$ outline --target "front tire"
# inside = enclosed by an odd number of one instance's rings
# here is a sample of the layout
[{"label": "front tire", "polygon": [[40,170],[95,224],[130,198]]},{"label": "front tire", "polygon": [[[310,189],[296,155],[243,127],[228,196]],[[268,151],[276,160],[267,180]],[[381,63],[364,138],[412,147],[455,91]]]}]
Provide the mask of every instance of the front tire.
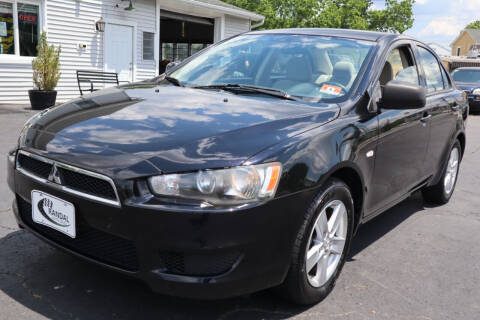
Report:
[{"label": "front tire", "polygon": [[450,150],[449,156],[446,167],[443,170],[442,176],[440,180],[435,186],[427,187],[422,190],[422,194],[425,201],[435,204],[442,205],[448,203],[450,199],[454,192],[457,181],[461,158],[462,151],[461,146],[458,140],[457,140]]},{"label": "front tire", "polygon": [[324,299],[332,290],[344,264],[351,242],[353,227],[354,207],[352,195],[348,187],[343,181],[336,179],[331,179],[323,187],[305,214],[303,223],[298,233],[293,252],[291,266],[286,279],[280,288],[283,296],[297,304],[308,305],[317,303]]}]

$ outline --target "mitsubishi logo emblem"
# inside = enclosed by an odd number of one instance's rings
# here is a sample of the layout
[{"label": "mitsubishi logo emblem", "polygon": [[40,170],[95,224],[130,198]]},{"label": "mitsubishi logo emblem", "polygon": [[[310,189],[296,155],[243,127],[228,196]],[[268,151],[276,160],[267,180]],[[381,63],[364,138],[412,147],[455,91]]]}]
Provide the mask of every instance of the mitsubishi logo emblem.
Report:
[{"label": "mitsubishi logo emblem", "polygon": [[48,178],[49,181],[57,184],[61,184],[62,183],[58,172],[57,166],[54,164],[51,172]]}]

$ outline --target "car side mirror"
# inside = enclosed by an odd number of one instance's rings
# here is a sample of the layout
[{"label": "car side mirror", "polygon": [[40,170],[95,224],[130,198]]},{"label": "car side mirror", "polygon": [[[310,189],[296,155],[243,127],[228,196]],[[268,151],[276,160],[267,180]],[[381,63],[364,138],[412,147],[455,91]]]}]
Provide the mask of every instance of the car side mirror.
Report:
[{"label": "car side mirror", "polygon": [[417,85],[413,85],[408,83],[394,80],[392,80],[385,85],[383,89],[382,98],[380,102],[380,107],[387,109],[414,109],[423,108],[426,104],[426,92],[425,88]]}]

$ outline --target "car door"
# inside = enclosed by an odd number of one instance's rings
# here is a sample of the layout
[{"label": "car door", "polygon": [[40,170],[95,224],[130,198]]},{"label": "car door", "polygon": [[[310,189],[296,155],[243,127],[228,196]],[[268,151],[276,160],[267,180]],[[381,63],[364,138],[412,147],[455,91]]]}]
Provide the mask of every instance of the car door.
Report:
[{"label": "car door", "polygon": [[[397,201],[422,182],[426,177],[425,162],[424,164],[429,137],[429,120],[428,107],[404,110],[380,109],[378,117],[379,128],[378,143],[376,153],[374,173],[368,199],[366,204],[367,214],[375,214],[390,206]],[[420,74],[411,42],[403,42],[390,50],[378,83],[382,87],[392,80],[399,80],[416,85],[420,85]]]},{"label": "car door", "polygon": [[459,102],[462,98],[461,93],[454,90],[451,81],[444,68],[433,52],[418,43],[416,51],[419,63],[422,67],[424,84],[427,89],[427,106],[430,117],[430,129],[429,144],[426,159],[426,167],[430,175],[435,175],[441,168],[448,152],[451,146],[451,142],[456,131],[456,126],[459,113]]}]

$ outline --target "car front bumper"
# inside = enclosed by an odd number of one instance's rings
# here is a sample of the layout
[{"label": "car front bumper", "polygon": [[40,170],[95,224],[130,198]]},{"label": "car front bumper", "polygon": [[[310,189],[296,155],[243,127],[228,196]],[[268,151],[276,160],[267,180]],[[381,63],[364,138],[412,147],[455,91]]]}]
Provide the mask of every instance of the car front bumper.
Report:
[{"label": "car front bumper", "polygon": [[469,96],[468,99],[469,104],[470,112],[480,112],[480,96]]},{"label": "car front bumper", "polygon": [[[141,279],[156,292],[171,295],[194,298],[211,299],[225,298],[254,292],[280,284],[288,271],[294,239],[303,219],[303,214],[314,195],[314,190],[276,199],[261,205],[251,206],[227,212],[177,212],[137,206],[124,200],[120,208],[94,202],[32,179],[15,169],[14,162],[9,161],[8,172],[8,182],[15,194],[13,208],[18,224],[46,242],[67,252],[108,268]],[[77,238],[72,239],[52,229],[34,223],[31,217],[31,190],[39,190],[72,203],[75,207],[77,226]]]}]

